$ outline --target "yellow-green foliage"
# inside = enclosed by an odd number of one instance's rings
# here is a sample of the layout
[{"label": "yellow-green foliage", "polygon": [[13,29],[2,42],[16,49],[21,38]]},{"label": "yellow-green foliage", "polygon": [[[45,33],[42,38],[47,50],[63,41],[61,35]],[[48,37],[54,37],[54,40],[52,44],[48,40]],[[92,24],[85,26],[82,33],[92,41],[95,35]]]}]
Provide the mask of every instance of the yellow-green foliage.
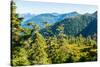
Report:
[{"label": "yellow-green foliage", "polygon": [[31,61],[31,64],[49,64],[48,57],[47,59],[48,56],[45,50],[46,46],[46,43],[44,39],[41,35],[41,34],[38,33],[40,32],[35,32],[34,36],[35,38],[34,37],[35,41],[32,45],[32,50],[34,51],[32,51],[30,56],[29,57]]},{"label": "yellow-green foliage", "polygon": [[11,61],[13,66],[17,66],[30,65],[30,63],[28,59],[27,51],[23,48],[19,47],[18,47],[14,48],[14,50],[12,52],[12,60]]}]

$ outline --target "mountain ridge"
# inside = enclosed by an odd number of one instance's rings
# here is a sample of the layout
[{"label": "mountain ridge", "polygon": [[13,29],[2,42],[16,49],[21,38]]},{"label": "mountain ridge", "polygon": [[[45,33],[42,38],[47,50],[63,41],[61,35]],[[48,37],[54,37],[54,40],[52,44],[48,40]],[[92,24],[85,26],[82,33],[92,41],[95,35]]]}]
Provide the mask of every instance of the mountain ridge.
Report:
[{"label": "mountain ridge", "polygon": [[[53,25],[52,25],[50,30],[54,33],[52,34],[57,34],[60,32],[56,30],[59,26],[64,25],[64,34],[70,35],[77,36],[81,34],[84,36],[88,36],[94,34],[92,33],[97,33],[96,29],[97,31],[97,13],[92,13],[94,14],[88,14],[80,15],[70,18],[66,18],[58,22],[57,22]],[[42,31],[45,32],[45,29]],[[44,36],[44,33],[43,34]]]},{"label": "mountain ridge", "polygon": [[[70,13],[59,14],[57,13],[47,13],[36,15],[23,22],[22,23],[22,27],[25,23],[26,24],[29,22],[33,22],[39,25],[39,26],[43,28],[43,22],[48,22],[49,24],[53,24],[66,18],[69,18],[79,15],[77,12],[72,12]],[[56,14],[56,15],[55,16],[55,14]]]}]

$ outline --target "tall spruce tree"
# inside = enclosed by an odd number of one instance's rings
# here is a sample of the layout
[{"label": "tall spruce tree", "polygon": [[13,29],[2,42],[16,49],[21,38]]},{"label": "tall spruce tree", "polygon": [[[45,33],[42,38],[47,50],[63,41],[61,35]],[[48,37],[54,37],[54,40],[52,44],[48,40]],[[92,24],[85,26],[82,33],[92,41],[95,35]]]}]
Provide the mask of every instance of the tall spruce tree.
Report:
[{"label": "tall spruce tree", "polygon": [[46,43],[44,38],[39,32],[39,26],[38,26],[34,24],[30,23],[27,25],[31,25],[32,26],[34,31],[33,30],[32,36],[33,40],[32,45],[32,49],[30,50],[32,50],[30,54],[29,59],[31,60],[31,64],[49,64],[50,63],[48,59],[48,56],[45,50],[46,48]]},{"label": "tall spruce tree", "polygon": [[27,65],[29,65],[30,64],[28,60],[27,53],[25,49],[21,47],[20,43],[21,39],[20,34],[22,32],[23,28],[21,28],[20,23],[22,20],[22,18],[19,18],[17,13],[16,15],[16,5],[12,0],[11,5],[11,28],[12,26],[11,31],[12,36],[11,39],[12,40],[11,47],[11,52],[12,50],[11,55],[11,65],[14,66]]}]

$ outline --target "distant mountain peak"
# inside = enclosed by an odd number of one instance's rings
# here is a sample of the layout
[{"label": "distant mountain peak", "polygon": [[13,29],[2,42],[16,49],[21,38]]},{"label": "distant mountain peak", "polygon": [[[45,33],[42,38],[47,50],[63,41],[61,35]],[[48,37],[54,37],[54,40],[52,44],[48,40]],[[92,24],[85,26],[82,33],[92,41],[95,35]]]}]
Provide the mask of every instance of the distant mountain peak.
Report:
[{"label": "distant mountain peak", "polygon": [[53,15],[58,16],[60,14],[58,13],[50,13]]},{"label": "distant mountain peak", "polygon": [[93,15],[97,15],[97,11],[96,10],[93,14]]},{"label": "distant mountain peak", "polygon": [[54,14],[50,13],[45,13],[37,15],[38,16],[56,16]]},{"label": "distant mountain peak", "polygon": [[97,13],[97,11],[93,12],[96,13]]},{"label": "distant mountain peak", "polygon": [[72,14],[77,14],[79,13],[75,11],[73,12],[69,12]]}]

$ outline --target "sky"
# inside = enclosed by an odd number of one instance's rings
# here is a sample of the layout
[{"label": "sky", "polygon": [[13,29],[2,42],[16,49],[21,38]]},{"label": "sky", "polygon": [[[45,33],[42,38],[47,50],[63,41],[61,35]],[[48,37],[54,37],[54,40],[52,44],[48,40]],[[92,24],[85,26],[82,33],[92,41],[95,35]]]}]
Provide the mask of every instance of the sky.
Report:
[{"label": "sky", "polygon": [[16,4],[17,7],[16,11],[17,9],[17,13],[22,14],[28,14],[26,13],[35,14],[50,13],[60,13],[60,14],[72,12],[76,11],[77,12],[81,14],[88,13],[95,13],[93,12],[97,11],[97,6],[93,5],[85,5],[75,4],[61,3],[56,3],[42,2],[30,1],[18,0],[14,0]]}]

